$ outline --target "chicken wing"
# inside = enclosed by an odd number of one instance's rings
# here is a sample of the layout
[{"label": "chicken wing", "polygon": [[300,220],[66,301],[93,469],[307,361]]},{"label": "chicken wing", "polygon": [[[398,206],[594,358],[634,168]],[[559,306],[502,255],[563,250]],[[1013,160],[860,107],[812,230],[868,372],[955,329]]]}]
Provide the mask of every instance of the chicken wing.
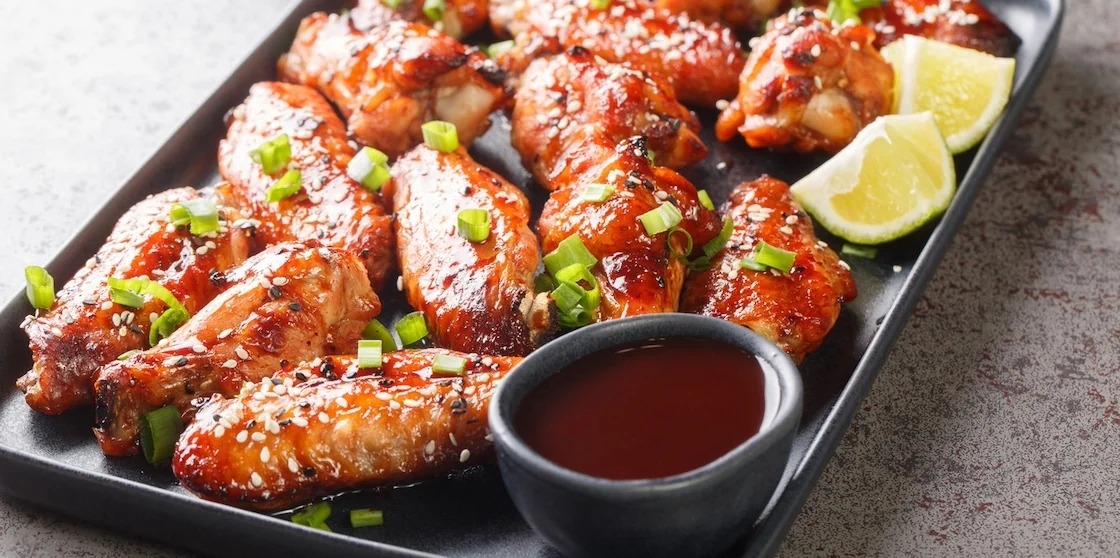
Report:
[{"label": "chicken wing", "polygon": [[279,60],[279,74],[284,81],[316,87],[338,107],[347,121],[348,129],[360,142],[380,150],[393,159],[422,141],[421,125],[430,120],[444,120],[456,125],[460,142],[468,145],[489,127],[488,115],[505,101],[504,74],[495,63],[477,51],[468,48],[446,35],[423,25],[396,20],[362,33],[354,24],[353,17],[315,13],[303,20],[291,50]]},{"label": "chicken wing", "polygon": [[284,361],[297,362],[330,353],[355,351],[362,329],[380,310],[380,301],[371,289],[360,259],[348,252],[326,248],[309,248],[296,244],[277,244],[255,256],[224,276],[230,287],[201,310],[188,323],[151,350],[103,366],[96,381],[96,434],[106,455],[128,455],[136,452],[140,418],[147,412],[172,404],[188,416],[192,399],[217,393],[235,395],[244,381],[257,381],[277,371]]},{"label": "chicken wing", "polygon": [[721,23],[738,31],[752,34],[757,32],[761,25],[780,9],[782,4],[782,0],[648,0],[657,7],[673,13],[685,13],[695,19],[709,23]]},{"label": "chicken wing", "polygon": [[[179,441],[171,466],[183,487],[206,499],[249,509],[274,510],[286,509],[320,496],[377,484],[409,482],[484,462],[491,450],[487,418],[489,399],[501,379],[521,360],[514,357],[484,357],[431,349],[386,353],[380,369],[358,369],[355,357],[333,357],[279,374],[270,381],[247,385],[243,396],[233,400],[215,396],[198,411],[198,419],[188,426]],[[436,354],[451,354],[467,360],[465,376],[450,379],[432,376],[431,363]],[[342,379],[325,379],[321,369],[329,364],[331,374]]]},{"label": "chicken wing", "polygon": [[532,171],[538,183],[547,187],[563,172],[579,172],[594,161],[575,161],[571,155],[590,138],[601,138],[613,145],[635,135],[645,136],[649,150],[658,164],[677,170],[706,157],[707,149],[698,136],[700,125],[696,115],[677,102],[670,88],[659,77],[635,70],[624,64],[609,63],[578,45],[562,55],[536,60],[527,69],[515,97],[511,135],[512,144],[523,156],[523,165]]},{"label": "chicken wing", "polygon": [[490,8],[491,22],[496,33],[513,35],[516,46],[496,57],[500,65],[515,74],[522,72],[535,57],[556,54],[575,46],[580,46],[613,63],[629,62],[634,68],[659,76],[672,87],[677,98],[685,103],[705,107],[714,107],[717,101],[733,97],[736,90],[736,78],[745,61],[742,46],[729,29],[719,25],[708,25],[692,20],[686,15],[679,15],[656,9],[636,0],[616,0],[604,9],[592,8],[588,0],[492,0]]},{"label": "chicken wing", "polygon": [[124,307],[113,302],[107,283],[109,278],[128,279],[148,277],[169,290],[192,315],[225,288],[219,279],[222,272],[246,259],[250,249],[246,231],[233,224],[240,216],[226,207],[220,210],[221,230],[203,237],[193,236],[186,227],[176,228],[170,224],[170,211],[174,205],[207,195],[187,186],[153,195],[134,206],[119,220],[106,242],[60,291],[52,309],[28,320],[25,325],[34,361],[33,369],[17,381],[29,405],[39,412],[55,415],[74,407],[93,403],[93,382],[98,367],[129,351],[147,348],[153,313],[157,318],[168,306],[158,299],[149,300],[140,308]]},{"label": "chicken wing", "polygon": [[[348,143],[345,128],[330,106],[318,93],[308,87],[265,81],[253,86],[245,102],[232,111],[228,134],[219,146],[219,170],[229,183],[222,192],[226,198],[259,221],[258,235],[265,244],[294,241],[305,242],[344,249],[358,255],[366,267],[373,288],[379,288],[393,261],[391,219],[379,194],[368,190],[348,175],[346,169],[356,150]],[[278,180],[284,169],[270,176],[252,157],[252,151],[281,134],[288,135],[291,154],[289,168],[300,171],[301,192],[273,204],[267,201],[266,193]]]},{"label": "chicken wing", "polygon": [[[841,304],[856,298],[856,286],[846,266],[827,245],[817,240],[809,217],[792,197],[787,183],[765,176],[755,181],[739,185],[721,209],[734,225],[734,231],[726,247],[713,258],[711,268],[688,277],[681,306],[682,311],[721,318],[747,327],[776,343],[798,363],[818,347],[839,316]],[[797,254],[790,274],[782,274],[775,271],[759,272],[740,267],[740,263],[760,241]]]},{"label": "chicken wing", "polygon": [[[451,153],[442,153],[421,144],[393,164],[392,196],[396,221],[397,243],[404,290],[411,305],[423,311],[441,346],[464,352],[504,355],[526,355],[538,345],[551,330],[547,295],[534,299],[534,275],[542,260],[537,240],[529,227],[530,205],[521,191],[493,172],[473,161],[463,148]],[[490,236],[483,242],[470,242],[457,232],[458,214],[464,209],[485,209],[490,217]]]},{"label": "chicken wing", "polygon": [[807,9],[797,9],[774,20],[766,34],[758,38],[740,78],[739,94],[721,114],[716,125],[717,138],[727,142],[739,132],[751,147],[760,148],[791,149],[800,152],[823,151],[836,152],[848,144],[862,128],[891,109],[894,77],[893,69],[872,46],[875,34],[870,28],[860,25],[834,26],[824,12]]},{"label": "chicken wing", "polygon": [[428,25],[458,40],[484,27],[488,20],[488,0],[444,0],[442,13],[437,21],[433,21],[424,11],[424,0],[403,0],[395,7],[389,7],[384,0],[358,0],[356,7],[350,13],[357,28],[364,31],[380,26],[395,20],[403,20]]}]

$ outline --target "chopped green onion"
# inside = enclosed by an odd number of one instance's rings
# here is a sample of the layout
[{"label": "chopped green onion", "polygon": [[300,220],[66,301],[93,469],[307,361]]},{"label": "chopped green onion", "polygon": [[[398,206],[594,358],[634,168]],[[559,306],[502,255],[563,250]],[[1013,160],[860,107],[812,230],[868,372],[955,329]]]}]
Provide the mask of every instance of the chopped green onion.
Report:
[{"label": "chopped green onion", "polygon": [[490,234],[490,227],[491,221],[489,213],[484,209],[471,208],[462,210],[458,214],[458,222],[457,227],[458,235],[466,239],[471,242],[485,242],[488,238]]},{"label": "chopped green onion", "polygon": [[758,263],[778,270],[783,273],[787,273],[792,269],[796,254],[770,245],[761,240],[754,248],[752,259]]},{"label": "chopped green onion", "polygon": [[375,526],[379,526],[383,524],[383,512],[380,510],[366,509],[351,510],[350,515],[351,527],[358,528]]},{"label": "chopped green onion", "polygon": [[42,310],[49,310],[53,305],[55,297],[54,282],[53,277],[44,268],[36,266],[29,266],[25,268],[26,290],[26,296],[34,308]]},{"label": "chopped green onion", "polygon": [[379,150],[369,147],[363,147],[351,160],[347,167],[347,174],[354,180],[360,183],[368,190],[376,192],[389,180],[391,176],[388,164],[388,156]]},{"label": "chopped green onion", "polygon": [[330,531],[325,522],[331,515],[331,508],[329,503],[321,502],[306,507],[292,515],[291,521],[298,524],[322,530]]},{"label": "chopped green onion", "polygon": [[750,257],[746,257],[741,260],[740,265],[742,268],[746,268],[755,271],[765,272],[770,268],[768,266],[759,263]]},{"label": "chopped green onion", "polygon": [[377,320],[375,319],[367,324],[362,333],[362,338],[381,341],[383,351],[388,352],[398,350],[394,338],[387,328]]},{"label": "chopped green onion", "polygon": [[446,9],[446,5],[444,0],[424,0],[422,10],[425,16],[432,22],[438,22],[442,21],[444,13]]},{"label": "chopped green onion", "polygon": [[170,308],[176,308],[185,311],[182,305],[171,291],[162,285],[151,280],[142,278],[130,279],[109,278],[107,282],[112,297],[114,290],[132,293],[141,297],[139,304],[133,307],[138,308],[144,304],[142,296],[149,295],[164,302]]},{"label": "chopped green onion", "polygon": [[873,259],[877,256],[878,248],[871,246],[867,246],[845,243],[844,243],[841,249],[841,253],[847,255],[869,259]]},{"label": "chopped green onion", "polygon": [[485,53],[491,58],[495,58],[509,51],[515,46],[515,42],[512,40],[507,40],[494,43],[485,48]]},{"label": "chopped green onion", "polygon": [[[578,264],[573,264],[557,273],[555,277],[556,281],[561,284],[569,283],[581,289],[584,292],[582,304],[589,310],[593,310],[599,306],[600,302],[600,289],[596,279],[591,273],[588,268]],[[584,284],[588,285],[590,289],[585,288]]]},{"label": "chopped green onion", "polygon": [[358,345],[357,357],[359,368],[381,368],[382,364],[382,341],[378,340],[359,340]]},{"label": "chopped green onion", "polygon": [[591,184],[583,191],[582,200],[592,202],[601,203],[607,200],[614,194],[615,190],[612,186],[605,184]]},{"label": "chopped green onion", "polygon": [[215,203],[210,198],[198,198],[173,205],[170,211],[170,217],[172,225],[177,227],[189,224],[191,234],[197,236],[205,235],[220,230],[219,215]]},{"label": "chopped green onion", "polygon": [[700,204],[707,209],[711,210],[715,210],[715,206],[706,190],[699,190],[697,194]]},{"label": "chopped green onion", "polygon": [[110,286],[110,297],[113,302],[132,309],[140,309],[145,303],[143,296],[134,292],[117,288]]},{"label": "chopped green onion", "polygon": [[406,347],[423,339],[428,336],[428,331],[424,315],[420,312],[413,312],[400,319],[395,325],[396,332],[401,341],[402,347]]},{"label": "chopped green onion", "polygon": [[460,357],[442,354],[438,354],[433,358],[431,366],[433,373],[439,375],[456,375],[461,376],[465,374],[466,359]]},{"label": "chopped green onion", "polygon": [[553,278],[546,273],[542,273],[534,278],[534,293],[536,294],[553,290],[557,286]]},{"label": "chopped green onion", "polygon": [[[690,233],[684,229],[679,227],[674,227],[668,231],[666,240],[670,254],[687,263],[688,257],[692,252],[694,245],[693,239]],[[685,241],[685,249],[679,252],[675,247],[672,240],[675,233],[683,234]]]},{"label": "chopped green onion", "polygon": [[[562,326],[572,328],[581,327],[590,323],[593,318],[593,312],[600,305],[601,295],[598,282],[586,267],[578,263],[574,263],[554,274],[559,285],[551,294],[560,312],[559,320]],[[585,284],[591,288],[585,288]]]},{"label": "chopped green onion", "polygon": [[397,9],[403,1],[401,0],[380,0],[383,4],[391,9]]},{"label": "chopped green onion", "polygon": [[455,125],[451,123],[442,121],[431,121],[421,125],[424,143],[431,148],[444,153],[450,153],[455,151],[459,146],[459,142]]},{"label": "chopped green onion", "polygon": [[270,203],[277,202],[292,196],[301,191],[301,174],[299,170],[289,170],[274,184],[269,188],[266,194],[266,200]]},{"label": "chopped green onion", "polygon": [[166,309],[151,325],[149,333],[149,345],[154,346],[161,339],[169,337],[174,331],[189,319],[189,314],[183,307],[173,308]]},{"label": "chopped green onion", "polygon": [[573,234],[559,243],[556,249],[543,257],[543,262],[548,272],[555,277],[560,270],[577,263],[585,267],[590,268],[596,264],[597,260],[588,250],[577,235]]},{"label": "chopped green onion", "polygon": [[600,10],[605,9],[610,6],[612,0],[590,0],[590,8]]},{"label": "chopped green onion", "polygon": [[132,356],[141,352],[140,350],[130,350],[118,356],[117,359],[119,361],[123,361],[127,360],[132,357]]},{"label": "chopped green onion", "polygon": [[881,7],[883,0],[852,0],[853,5],[860,10],[865,9],[876,7]]},{"label": "chopped green onion", "polygon": [[827,16],[836,24],[843,24],[849,21],[853,21],[858,24],[862,22],[859,16],[859,9],[852,0],[830,0],[826,9]]},{"label": "chopped green onion", "polygon": [[286,167],[290,160],[291,156],[291,152],[288,134],[282,134],[275,138],[266,142],[250,153],[252,160],[260,164],[264,172],[270,175]]},{"label": "chopped green onion", "polygon": [[722,250],[729,240],[734,230],[733,224],[730,219],[726,219],[720,233],[715,237],[704,244],[701,248],[703,255],[694,259],[687,264],[690,270],[696,271],[706,269],[710,264],[712,258]]},{"label": "chopped green onion", "polygon": [[668,202],[664,202],[657,208],[649,211],[639,217],[648,235],[652,236],[669,230],[679,224],[683,217],[678,209],[672,204]]},{"label": "chopped green onion", "polygon": [[160,464],[166,461],[172,456],[176,442],[183,428],[179,410],[174,406],[166,406],[146,414],[141,418],[140,431],[140,445],[147,463]]}]

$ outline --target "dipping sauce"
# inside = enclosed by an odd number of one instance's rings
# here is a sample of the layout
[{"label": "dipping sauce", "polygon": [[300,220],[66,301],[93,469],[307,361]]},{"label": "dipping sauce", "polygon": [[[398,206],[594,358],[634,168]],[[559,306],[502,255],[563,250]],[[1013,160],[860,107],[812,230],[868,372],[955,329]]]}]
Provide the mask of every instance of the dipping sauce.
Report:
[{"label": "dipping sauce", "polygon": [[592,476],[616,480],[651,479],[675,475],[694,470],[721,457],[760,431],[766,410],[765,379],[758,360],[753,354],[725,343],[699,338],[675,337],[633,343],[588,355],[542,382],[526,395],[515,412],[514,428],[523,440],[540,455],[563,467]]}]

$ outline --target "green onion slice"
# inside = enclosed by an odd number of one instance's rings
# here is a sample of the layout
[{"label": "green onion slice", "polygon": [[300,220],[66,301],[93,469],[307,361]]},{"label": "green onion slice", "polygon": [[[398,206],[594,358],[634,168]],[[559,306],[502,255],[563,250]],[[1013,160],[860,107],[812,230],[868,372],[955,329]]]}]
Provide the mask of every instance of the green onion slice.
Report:
[{"label": "green onion slice", "polygon": [[760,264],[776,269],[784,273],[788,273],[792,269],[796,254],[770,245],[761,240],[755,247],[753,253],[753,260]]},{"label": "green onion slice", "polygon": [[266,194],[266,200],[270,203],[277,202],[292,196],[301,191],[301,171],[292,169],[287,172],[274,184],[269,188]]},{"label": "green onion slice", "polygon": [[375,526],[379,526],[383,524],[383,512],[380,510],[366,509],[356,509],[350,511],[350,519],[352,528],[358,528]]},{"label": "green onion slice", "polygon": [[49,310],[53,305],[55,297],[54,282],[53,277],[44,268],[36,266],[29,266],[25,268],[26,290],[26,296],[33,307],[40,310]]},{"label": "green onion slice", "polygon": [[841,253],[847,255],[869,259],[873,259],[877,256],[878,248],[872,246],[868,246],[844,243],[841,249]]},{"label": "green onion slice", "polygon": [[432,22],[438,22],[442,21],[444,13],[446,9],[446,5],[444,0],[425,0],[423,4],[422,10],[425,16]]},{"label": "green onion slice", "polygon": [[431,366],[433,373],[439,375],[454,375],[461,376],[465,374],[466,359],[452,355],[438,354],[433,358]]},{"label": "green onion slice", "polygon": [[697,194],[700,204],[707,209],[711,210],[715,210],[715,206],[706,190],[699,190]]},{"label": "green onion slice", "polygon": [[[112,296],[113,291],[125,291],[140,296],[149,295],[164,302],[170,308],[177,308],[185,312],[185,309],[172,292],[162,285],[148,279],[137,278],[135,279],[127,279],[109,278],[107,281]],[[138,308],[144,304],[142,297],[139,304],[132,308]]]},{"label": "green onion slice", "polygon": [[130,350],[118,356],[117,359],[119,361],[124,361],[141,352],[140,350]]},{"label": "green onion slice", "polygon": [[190,318],[189,314],[185,309],[181,308],[170,308],[164,311],[152,324],[149,333],[149,345],[154,346],[158,343],[160,339],[167,338],[184,323]]},{"label": "green onion slice", "polygon": [[367,324],[362,333],[362,338],[365,339],[381,341],[383,352],[391,352],[397,350],[397,345],[392,335],[386,327],[379,321],[375,319]]},{"label": "green onion slice", "polygon": [[321,502],[306,507],[292,515],[291,521],[298,524],[323,530],[330,531],[325,522],[331,515],[332,510],[329,503]]},{"label": "green onion slice", "polygon": [[583,305],[589,310],[593,310],[599,306],[601,294],[599,286],[596,279],[586,267],[577,264],[573,264],[557,273],[555,277],[558,283],[562,284],[569,283],[579,288],[583,291]]},{"label": "green onion slice", "polygon": [[383,4],[391,9],[397,9],[403,1],[401,0],[380,0]]},{"label": "green onion slice", "polygon": [[189,224],[191,234],[197,236],[205,235],[220,230],[219,215],[216,204],[210,198],[198,198],[173,205],[170,211],[170,219],[173,226],[177,227]]},{"label": "green onion slice", "polygon": [[428,336],[428,331],[424,315],[420,312],[413,312],[400,319],[395,325],[396,332],[401,341],[402,347],[406,347],[423,339]]},{"label": "green onion slice", "polygon": [[543,273],[535,277],[534,282],[534,293],[548,292],[554,289],[557,285],[551,276],[546,273]]},{"label": "green onion slice", "polygon": [[614,194],[615,190],[612,186],[605,184],[591,184],[583,191],[582,200],[597,203],[601,203],[607,200]]},{"label": "green onion slice", "polygon": [[591,8],[599,10],[605,9],[610,6],[612,0],[591,0],[590,3]]},{"label": "green onion slice", "polygon": [[741,260],[740,265],[743,268],[761,272],[767,271],[769,267],[756,261],[750,257],[746,257]]},{"label": "green onion slice", "polygon": [[548,272],[555,277],[560,270],[577,263],[587,268],[594,266],[598,261],[585,246],[577,235],[573,234],[559,243],[556,249],[543,257],[543,262]]},{"label": "green onion slice", "polygon": [[720,233],[714,238],[703,245],[702,250],[706,257],[710,258],[715,256],[728,242],[734,230],[732,219],[726,219]]},{"label": "green onion slice", "polygon": [[354,180],[360,183],[368,190],[376,192],[389,180],[391,176],[388,164],[388,156],[379,150],[369,147],[363,147],[351,160],[347,167],[347,174]]},{"label": "green onion slice", "polygon": [[146,414],[141,418],[140,431],[140,444],[146,461],[151,464],[160,464],[170,459],[173,453],[175,445],[183,428],[179,411],[175,406],[166,406]]},{"label": "green onion slice", "polygon": [[[679,227],[674,227],[668,231],[666,240],[670,253],[682,261],[688,263],[688,257],[692,252],[694,245],[693,239],[690,233],[684,229]],[[685,244],[685,248],[683,252],[676,249],[672,240],[674,234],[683,235]]]},{"label": "green onion slice", "polygon": [[580,264],[574,263],[556,273],[555,278],[560,285],[552,292],[552,297],[555,302],[560,313],[559,320],[562,326],[572,328],[582,327],[589,324],[593,319],[594,310],[600,305],[601,299],[600,288],[595,278],[587,268]]},{"label": "green onion slice", "polygon": [[491,58],[495,58],[509,51],[515,46],[515,42],[512,40],[506,40],[491,44],[485,48],[485,53]]},{"label": "green onion slice", "polygon": [[489,238],[491,221],[489,213],[484,209],[471,208],[462,210],[458,214],[458,222],[457,227],[458,235],[466,239],[471,242],[484,242]]},{"label": "green onion slice", "polygon": [[639,217],[648,235],[652,236],[669,230],[679,224],[683,217],[679,210],[672,204],[668,202],[664,202],[657,208],[649,211]]},{"label": "green onion slice", "polygon": [[856,23],[862,23],[859,14],[862,9],[877,7],[882,4],[882,0],[830,0],[826,10],[829,19],[838,24],[843,24],[850,20]]},{"label": "green onion slice", "polygon": [[133,309],[140,309],[145,303],[144,297],[137,293],[127,290],[112,287],[110,282],[110,287],[109,291],[111,300],[115,303]]},{"label": "green onion slice", "polygon": [[424,143],[431,148],[444,153],[450,153],[455,151],[459,146],[459,140],[457,134],[457,130],[454,124],[443,121],[431,121],[421,125]]},{"label": "green onion slice", "polygon": [[252,160],[260,164],[264,172],[270,175],[286,167],[290,160],[291,156],[291,151],[288,134],[281,134],[275,138],[266,142],[250,153]]},{"label": "green onion slice", "polygon": [[359,340],[357,355],[359,368],[381,368],[382,364],[382,340]]}]

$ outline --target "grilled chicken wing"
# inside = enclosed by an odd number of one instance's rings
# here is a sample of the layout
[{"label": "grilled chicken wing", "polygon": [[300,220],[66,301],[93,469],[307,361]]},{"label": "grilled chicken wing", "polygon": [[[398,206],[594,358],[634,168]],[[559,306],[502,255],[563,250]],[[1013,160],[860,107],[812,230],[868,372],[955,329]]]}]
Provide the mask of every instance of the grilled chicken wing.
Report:
[{"label": "grilled chicken wing", "polygon": [[[718,235],[721,225],[715,212],[700,206],[694,186],[673,170],[652,165],[645,155],[645,144],[641,138],[630,138],[612,147],[600,142],[588,142],[581,145],[577,156],[586,160],[599,160],[598,164],[577,175],[566,175],[563,183],[556,183],[538,223],[544,252],[550,252],[571,235],[577,235],[598,262],[591,270],[599,284],[602,300],[595,321],[601,321],[635,315],[676,311],[685,271],[684,263],[670,252],[667,232],[650,236],[639,219],[641,215],[666,203],[674,205],[684,216],[679,226],[690,234],[696,247]],[[614,194],[601,203],[587,201],[582,198],[585,187],[592,184],[607,184],[614,188]],[[683,252],[682,235],[673,235],[674,249]]]},{"label": "grilled chicken wing", "polygon": [[[689,275],[681,306],[682,311],[716,317],[746,326],[776,343],[798,363],[818,347],[838,318],[841,304],[856,298],[856,286],[847,268],[834,252],[816,238],[809,217],[792,197],[787,183],[765,176],[755,181],[742,184],[735,189],[722,210],[734,223],[734,231],[728,244],[713,260],[709,270]],[[740,261],[749,255],[759,241],[796,253],[793,270],[786,276],[775,271],[759,272],[740,267]]]},{"label": "grilled chicken wing", "polygon": [[[223,191],[224,196],[259,221],[258,235],[265,244],[293,241],[306,242],[344,249],[358,255],[366,267],[371,283],[375,289],[380,287],[393,259],[391,219],[379,194],[370,191],[347,175],[346,169],[356,150],[349,145],[344,126],[324,99],[309,87],[264,81],[253,86],[246,101],[233,111],[226,139],[222,141],[219,150],[219,170],[229,183]],[[302,190],[293,196],[274,203],[267,202],[266,192],[284,173],[284,168],[270,176],[252,159],[251,152],[281,134],[288,134],[291,152],[289,168],[300,170]]]},{"label": "grilled chicken wing", "polygon": [[393,159],[422,141],[421,125],[430,120],[443,120],[455,124],[461,144],[468,145],[489,127],[488,115],[505,101],[504,74],[494,63],[476,50],[471,50],[444,34],[423,25],[396,20],[362,33],[354,24],[353,17],[315,13],[303,20],[291,50],[279,60],[279,74],[284,81],[316,87],[338,107],[347,121],[348,130],[362,143],[377,148]]},{"label": "grilled chicken wing", "polygon": [[445,0],[443,4],[442,17],[434,23],[424,12],[424,0],[402,0],[397,7],[391,8],[382,0],[358,0],[357,5],[350,13],[358,29],[365,31],[395,20],[403,20],[430,25],[456,39],[460,39],[484,27],[488,20],[488,0]]},{"label": "grilled chicken wing", "polygon": [[758,148],[792,149],[799,152],[823,151],[836,152],[848,144],[862,128],[891,109],[894,75],[891,67],[872,46],[875,33],[863,25],[834,27],[823,11],[799,9],[775,19],[766,35],[758,38],[741,76],[738,96],[721,114],[716,126],[717,137],[726,142],[739,132],[750,146]]},{"label": "grilled chicken wing", "polygon": [[661,77],[672,87],[677,98],[686,104],[713,107],[718,100],[732,98],[736,90],[736,78],[744,62],[743,48],[727,27],[708,25],[631,0],[616,0],[603,10],[590,7],[589,0],[492,0],[490,15],[495,32],[510,34],[515,38],[515,46],[497,57],[499,64],[513,73],[521,73],[535,57],[558,53],[575,46],[581,46],[611,62],[627,62],[636,68]]},{"label": "grilled chicken wing", "polygon": [[217,393],[235,395],[244,381],[256,381],[273,373],[286,361],[299,362],[327,353],[354,351],[363,328],[380,310],[380,301],[371,289],[360,259],[348,252],[326,248],[309,248],[296,244],[276,244],[225,275],[230,286],[185,325],[154,348],[102,367],[96,382],[96,434],[106,455],[128,455],[136,452],[140,418],[147,412],[170,404],[187,414],[192,399]]},{"label": "grilled chicken wing", "polygon": [[[332,357],[276,375],[272,380],[246,386],[240,399],[213,398],[198,411],[198,417],[181,436],[171,465],[182,486],[206,499],[257,510],[282,510],[317,497],[371,485],[408,482],[476,464],[490,453],[487,413],[490,396],[501,379],[521,359],[513,357],[482,357],[433,349],[385,353],[381,369],[358,369],[355,357]],[[452,379],[432,377],[431,362],[436,354],[452,354],[467,360],[466,376]]]},{"label": "grilled chicken wing", "polygon": [[[474,161],[461,146],[456,152],[442,153],[421,144],[393,164],[392,194],[403,285],[410,304],[424,313],[441,346],[464,352],[504,355],[526,355],[534,348],[551,329],[547,295],[534,303],[534,275],[542,260],[537,240],[529,227],[530,209],[527,199],[516,187]],[[490,217],[490,234],[485,242],[470,242],[457,233],[458,212],[473,208],[486,210]]]},{"label": "grilled chicken wing", "polygon": [[673,13],[686,13],[693,18],[709,23],[722,23],[740,32],[755,33],[763,23],[781,8],[782,0],[648,0],[657,7]]},{"label": "grilled chicken wing", "polygon": [[129,351],[147,348],[152,314],[157,316],[167,308],[164,302],[153,299],[137,310],[118,305],[111,301],[107,278],[127,279],[148,277],[169,290],[192,315],[221,291],[224,285],[212,277],[245,260],[250,250],[249,241],[241,227],[228,226],[240,217],[227,208],[221,208],[222,230],[206,237],[192,236],[186,227],[175,228],[170,225],[170,210],[175,204],[205,196],[192,188],[183,187],[156,194],[135,205],[120,219],[104,245],[61,290],[52,309],[28,321],[26,327],[34,362],[33,369],[16,382],[26,395],[27,404],[39,412],[55,415],[74,407],[93,403],[93,382],[98,367]]},{"label": "grilled chicken wing", "polygon": [[635,70],[624,64],[609,63],[581,47],[573,47],[567,53],[534,61],[526,71],[515,97],[511,136],[514,147],[522,154],[525,167],[531,169],[538,183],[547,187],[564,172],[580,172],[587,165],[597,161],[575,161],[572,155],[591,138],[601,138],[613,145],[636,134],[646,137],[648,148],[658,164],[678,169],[705,158],[707,149],[698,137],[700,126],[697,116],[677,102],[670,88],[659,77]]}]

